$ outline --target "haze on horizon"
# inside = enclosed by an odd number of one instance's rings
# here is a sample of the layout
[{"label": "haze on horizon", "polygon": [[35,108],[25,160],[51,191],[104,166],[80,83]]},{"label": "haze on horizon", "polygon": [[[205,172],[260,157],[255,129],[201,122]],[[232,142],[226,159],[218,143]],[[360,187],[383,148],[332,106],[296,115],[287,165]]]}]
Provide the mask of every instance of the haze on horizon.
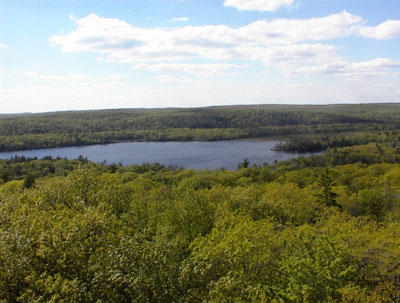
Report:
[{"label": "haze on horizon", "polygon": [[243,104],[308,104],[400,102],[400,2],[396,0],[195,0],[139,0],[135,1],[117,0],[92,1],[88,0],[1,0],[0,5],[0,113],[39,112],[86,109],[188,107]]}]

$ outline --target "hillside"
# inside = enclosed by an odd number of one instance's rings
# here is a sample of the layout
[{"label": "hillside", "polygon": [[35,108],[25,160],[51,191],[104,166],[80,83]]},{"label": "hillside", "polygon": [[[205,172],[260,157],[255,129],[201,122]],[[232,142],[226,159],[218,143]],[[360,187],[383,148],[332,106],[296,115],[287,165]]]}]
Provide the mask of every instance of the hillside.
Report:
[{"label": "hillside", "polygon": [[282,137],[294,135],[317,134],[326,134],[364,131],[391,131],[400,129],[400,104],[362,104],[358,105],[336,105],[316,106],[306,105],[302,106],[278,105],[233,106],[183,109],[176,108],[164,109],[129,109],[67,112],[62,112],[0,116],[0,151],[80,145],[111,143],[127,141],[204,141],[277,136]]}]

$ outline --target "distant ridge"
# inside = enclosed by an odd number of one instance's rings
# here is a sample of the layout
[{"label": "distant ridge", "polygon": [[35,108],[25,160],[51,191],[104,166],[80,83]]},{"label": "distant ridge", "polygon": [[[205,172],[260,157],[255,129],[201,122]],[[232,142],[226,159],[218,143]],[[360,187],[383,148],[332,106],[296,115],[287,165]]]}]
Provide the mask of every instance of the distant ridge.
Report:
[{"label": "distant ridge", "polygon": [[247,107],[250,108],[280,108],[285,107],[289,108],[320,107],[338,107],[345,106],[343,107],[359,106],[382,105],[382,106],[389,105],[400,105],[400,101],[396,102],[374,103],[345,103],[323,104],[259,104],[247,104],[225,105],[215,105],[196,107],[161,107],[147,108],[143,107],[133,108],[115,108],[93,109],[62,110],[58,111],[36,112],[10,113],[0,113],[0,116],[27,115],[36,115],[45,114],[64,113],[89,112],[104,111],[146,111],[179,110],[207,109],[236,108],[234,107],[241,108]]},{"label": "distant ridge", "polygon": [[282,105],[276,104],[215,106],[191,108],[139,108],[67,111],[40,113],[28,113],[0,115],[0,151],[68,146],[75,146],[133,141],[205,141],[268,137],[285,137],[299,135],[326,134],[335,134],[347,132],[372,131],[391,131],[400,130],[400,103],[363,103],[356,104],[302,105]]}]

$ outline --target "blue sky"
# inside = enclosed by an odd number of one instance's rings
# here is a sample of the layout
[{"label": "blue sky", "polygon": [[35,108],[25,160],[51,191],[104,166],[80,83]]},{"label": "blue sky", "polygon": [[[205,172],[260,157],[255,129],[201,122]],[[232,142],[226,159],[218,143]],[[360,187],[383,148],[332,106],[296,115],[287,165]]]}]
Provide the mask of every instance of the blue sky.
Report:
[{"label": "blue sky", "polygon": [[236,104],[320,104],[376,102],[400,102],[400,0],[128,0],[28,0],[0,0],[0,113],[29,112],[88,109],[155,107],[189,107]]}]

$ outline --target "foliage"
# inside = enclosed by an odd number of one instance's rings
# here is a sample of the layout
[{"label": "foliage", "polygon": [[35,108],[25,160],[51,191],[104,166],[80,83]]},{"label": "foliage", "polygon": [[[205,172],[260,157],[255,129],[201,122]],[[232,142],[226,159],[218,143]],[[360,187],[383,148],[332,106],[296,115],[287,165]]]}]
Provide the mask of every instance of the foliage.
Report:
[{"label": "foliage", "polygon": [[367,144],[374,141],[379,149],[381,143],[389,143],[393,146],[400,146],[399,138],[400,138],[398,131],[391,131],[389,132],[359,132],[348,134],[340,134],[320,136],[315,135],[295,136],[284,142],[279,142],[273,149],[277,151],[292,152],[298,152],[302,153],[309,152],[319,152],[328,149]]},{"label": "foliage", "polygon": [[16,158],[1,161],[0,208],[0,302],[251,302],[302,303],[399,302],[400,274],[400,177],[399,152],[395,146],[372,144],[348,147],[310,158],[300,158],[263,167],[240,165],[237,171],[169,169],[157,164],[132,165],[127,167],[91,163],[85,159],[74,160],[45,158],[41,160],[36,159]]},{"label": "foliage", "polygon": [[[62,112],[36,114],[0,115],[0,151],[6,151],[39,148],[101,144],[128,141],[205,141],[274,136],[285,137],[293,135],[314,135],[311,139],[296,139],[278,148],[289,151],[312,151],[321,150],[327,147],[340,147],[371,142],[380,142],[387,132],[389,137],[397,139],[400,126],[400,104],[363,104],[357,105],[299,106],[277,105],[229,106],[186,109],[129,109]],[[352,131],[353,135],[330,135]],[[359,132],[369,132],[368,136],[357,134]]]}]

